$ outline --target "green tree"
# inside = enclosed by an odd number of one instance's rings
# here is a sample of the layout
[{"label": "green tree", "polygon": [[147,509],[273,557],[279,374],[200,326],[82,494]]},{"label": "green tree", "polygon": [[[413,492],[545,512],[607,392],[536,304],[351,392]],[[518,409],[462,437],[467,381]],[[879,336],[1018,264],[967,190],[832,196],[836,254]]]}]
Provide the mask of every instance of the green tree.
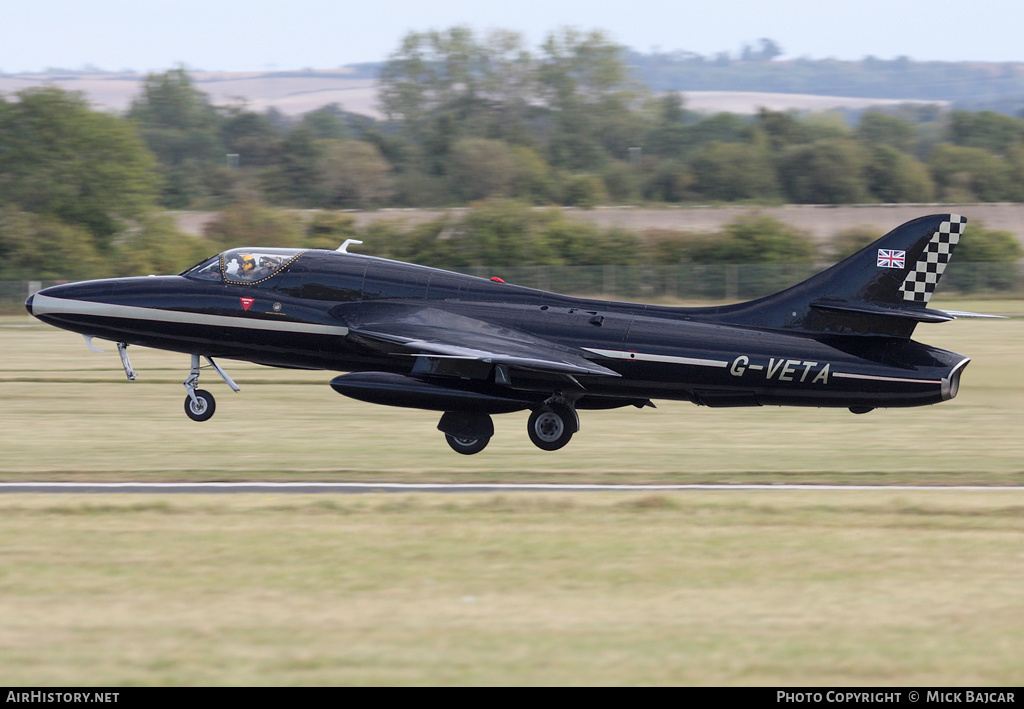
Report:
[{"label": "green tree", "polygon": [[942,144],[934,150],[928,165],[942,199],[955,202],[981,201],[985,202],[1018,201],[1023,197],[1021,184],[1015,179],[1015,167],[1012,163],[981,148]]},{"label": "green tree", "polygon": [[317,142],[317,155],[319,206],[330,208],[365,208],[377,206],[385,202],[393,193],[392,179],[390,166],[373,144],[354,140],[329,140]]},{"label": "green tree", "polygon": [[366,227],[363,238],[367,252],[375,255],[437,267],[463,266],[467,261],[452,244],[452,237],[458,224],[458,218],[450,213],[436,219],[409,226],[397,220],[378,220],[371,223]]},{"label": "green tree", "polygon": [[691,165],[696,182],[694,189],[704,197],[714,200],[729,201],[753,199],[768,200],[779,197],[779,186],[766,141],[759,144],[749,144],[713,142],[698,152]]},{"label": "green tree", "polygon": [[960,241],[948,271],[949,283],[944,285],[965,292],[974,292],[988,290],[1009,290],[1020,286],[1021,272],[1018,262],[1024,255],[1024,250],[1011,232],[987,229],[982,223],[969,223]]},{"label": "green tree", "polygon": [[281,160],[271,179],[269,192],[285,202],[307,207],[317,207],[319,195],[319,186],[321,175],[319,150],[315,136],[308,127],[300,125],[289,133],[283,144]]},{"label": "green tree", "polygon": [[467,138],[459,141],[453,146],[450,173],[456,194],[463,200],[470,201],[482,199],[493,196],[508,196],[516,176],[516,163],[512,150],[504,141],[476,138]]},{"label": "green tree", "polygon": [[541,203],[550,202],[555,188],[549,166],[537,152],[532,148],[524,146],[517,146],[512,149],[512,156],[514,171],[511,188],[512,196],[517,199],[535,203]]},{"label": "green tree", "polygon": [[556,250],[560,261],[567,265],[593,266],[600,265],[630,265],[640,262],[642,250],[639,240],[635,234],[618,228],[603,229],[593,224],[567,218],[561,211],[552,209],[544,211],[537,215],[539,226]]},{"label": "green tree", "polygon": [[615,160],[606,164],[601,176],[609,199],[620,204],[631,203],[638,199],[640,190],[640,182],[638,172],[634,166],[625,162]]},{"label": "green tree", "polygon": [[831,239],[828,251],[831,258],[837,262],[859,251],[883,236],[882,232],[872,226],[863,225],[842,230]]},{"label": "green tree", "polygon": [[869,161],[865,167],[865,177],[867,188],[872,197],[884,203],[912,202],[927,202],[933,199],[934,185],[927,167],[911,156],[885,144],[878,144],[872,148]]},{"label": "green tree", "polygon": [[529,122],[536,111],[533,105],[537,93],[535,59],[524,46],[522,34],[506,30],[494,30],[486,35],[484,42],[486,61],[486,70],[481,81],[481,88],[486,108],[485,119],[475,130],[482,137],[502,139],[514,145],[533,145],[535,141],[529,130]]},{"label": "green tree", "polygon": [[351,138],[347,125],[342,117],[341,107],[336,103],[302,114],[301,125],[308,129],[316,139],[344,141]]},{"label": "green tree", "polygon": [[[403,39],[399,48],[391,55],[381,71],[380,104],[389,120],[401,120],[404,128],[419,142],[425,142],[439,115],[446,115],[456,119],[452,125],[473,134],[473,127],[486,123],[495,79],[492,73],[497,65],[487,47],[480,43],[470,28],[459,26],[444,31],[410,32]],[[515,53],[517,40],[509,33],[505,35],[508,44],[501,45],[506,53]]]},{"label": "green tree", "polygon": [[677,158],[682,157],[689,143],[688,129],[686,125],[687,118],[683,96],[679,92],[671,91],[653,101],[653,110],[655,117],[653,124],[644,141],[644,149],[645,153],[662,157]]},{"label": "green tree", "polygon": [[521,203],[508,200],[489,200],[471,211],[460,221],[450,237],[454,265],[474,266],[556,264],[560,262],[557,250],[543,229],[539,228],[539,218],[531,209]]},{"label": "green tree", "polygon": [[586,265],[599,265],[624,262],[624,253],[630,258],[638,251],[636,236],[617,230],[604,230],[594,225],[569,219],[558,209],[536,210],[520,202],[496,199],[481,203],[455,224],[448,224],[438,236],[444,234],[450,250],[447,255],[450,265],[459,266]]},{"label": "green tree", "polygon": [[780,112],[762,108],[757,115],[756,126],[768,136],[772,150],[778,152],[790,146],[810,142],[813,138],[812,132],[807,125],[799,120],[795,112]]},{"label": "green tree", "polygon": [[283,147],[284,136],[281,130],[270,121],[266,114],[260,114],[252,111],[232,108],[221,124],[221,135],[226,152],[238,155],[238,165],[243,171],[251,167],[264,168],[274,165],[280,160]]},{"label": "green tree", "polygon": [[221,135],[221,118],[206,96],[196,88],[185,70],[180,68],[160,74],[150,74],[144,82],[141,94],[133,102],[127,116],[138,123],[142,137],[158,158],[163,182],[162,204],[171,208],[183,208],[202,202],[209,194],[207,183],[214,168],[224,165],[226,150]]},{"label": "green tree", "polygon": [[52,279],[77,280],[113,274],[104,272],[104,262],[89,231],[81,226],[66,223],[52,215],[26,213],[10,206],[0,208],[0,280]]},{"label": "green tree", "polygon": [[856,135],[862,142],[869,146],[887,146],[903,152],[908,153],[913,149],[916,138],[916,130],[912,124],[895,116],[875,110],[863,113],[856,128]]},{"label": "green tree", "polygon": [[317,212],[307,227],[303,247],[336,250],[346,239],[360,239],[356,224],[355,218],[348,214],[340,214],[336,212]]},{"label": "green tree", "polygon": [[983,149],[994,154],[1004,155],[1013,145],[1024,142],[1024,119],[1014,117],[991,111],[970,112],[966,111],[954,111],[950,114],[948,131],[950,139],[955,145]]},{"label": "green tree", "polygon": [[[730,143],[751,141],[752,128],[748,120],[741,116],[727,113],[717,113],[700,120],[688,128],[687,135],[687,148],[688,152],[714,141]],[[768,147],[772,147],[771,141]]]},{"label": "green tree", "polygon": [[87,229],[101,249],[108,245],[114,235],[145,215],[154,207],[157,182],[154,159],[129,122],[107,114],[93,111],[82,96],[53,87],[41,87],[18,92],[18,101],[7,103],[0,97],[0,204],[11,204],[22,210],[50,216]]},{"label": "green tree", "polygon": [[179,273],[210,255],[217,249],[204,239],[180,232],[177,227],[172,216],[166,213],[154,213],[143,220],[138,227],[120,239],[109,259],[109,272],[102,275],[117,276],[135,276]]},{"label": "green tree", "polygon": [[224,209],[204,227],[204,237],[217,249],[235,248],[245,246],[282,247],[301,247],[304,239],[304,228],[299,218],[287,212],[254,202],[237,202]]},{"label": "green tree", "polygon": [[778,161],[778,173],[787,197],[795,203],[810,204],[847,204],[864,202],[867,197],[866,185],[862,176],[866,158],[863,148],[856,142],[847,138],[832,138],[791,146],[780,153]]},{"label": "green tree", "polygon": [[711,242],[705,242],[700,250],[690,254],[693,261],[699,263],[727,263],[744,264],[777,263],[792,264],[813,262],[816,252],[816,247],[812,239],[804,232],[766,215],[743,216],[728,224],[723,233]]},{"label": "green tree", "polygon": [[646,177],[643,187],[643,196],[647,199],[655,201],[672,202],[680,202],[690,196],[690,191],[695,181],[693,174],[684,163],[674,160],[664,160],[658,162],[655,167]]},{"label": "green tree", "polygon": [[614,157],[625,158],[626,147],[640,145],[647,129],[643,122],[631,119],[631,106],[640,96],[640,88],[630,79],[624,60],[623,48],[611,42],[601,31],[584,33],[571,27],[549,35],[543,44],[537,71],[541,97],[551,117],[551,133],[548,144],[551,165],[576,171],[598,168],[605,159],[607,148],[612,148]]},{"label": "green tree", "polygon": [[574,174],[560,180],[562,188],[561,203],[565,205],[586,208],[592,208],[606,202],[608,197],[604,182],[599,176],[590,174]]},{"label": "green tree", "polygon": [[1010,231],[987,229],[983,223],[968,224],[957,248],[954,261],[961,262],[996,262],[1011,263],[1020,260],[1024,255],[1024,249]]}]

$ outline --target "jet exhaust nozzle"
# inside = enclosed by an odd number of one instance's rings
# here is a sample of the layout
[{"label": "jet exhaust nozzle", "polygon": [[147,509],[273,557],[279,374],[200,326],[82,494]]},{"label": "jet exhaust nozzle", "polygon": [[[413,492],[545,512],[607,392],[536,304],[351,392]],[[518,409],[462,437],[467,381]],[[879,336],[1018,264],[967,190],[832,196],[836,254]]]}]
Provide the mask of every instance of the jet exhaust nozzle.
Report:
[{"label": "jet exhaust nozzle", "polygon": [[971,360],[966,358],[952,368],[948,377],[943,378],[941,386],[941,396],[944,401],[952,399],[957,396],[961,374],[966,366]]}]

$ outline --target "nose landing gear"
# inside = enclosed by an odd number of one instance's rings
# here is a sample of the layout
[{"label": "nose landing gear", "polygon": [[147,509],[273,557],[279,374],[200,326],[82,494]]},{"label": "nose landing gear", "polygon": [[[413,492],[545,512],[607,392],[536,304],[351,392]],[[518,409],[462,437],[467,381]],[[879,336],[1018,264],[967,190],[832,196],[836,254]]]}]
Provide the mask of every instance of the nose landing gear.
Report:
[{"label": "nose landing gear", "polygon": [[[183,383],[188,394],[185,399],[184,406],[186,416],[195,421],[205,421],[212,417],[215,411],[216,405],[213,395],[209,392],[198,388],[198,383],[201,370],[200,356],[194,354],[191,358],[191,368],[190,375]],[[240,388],[212,358],[203,356],[214,369],[233,391],[238,392]]]}]

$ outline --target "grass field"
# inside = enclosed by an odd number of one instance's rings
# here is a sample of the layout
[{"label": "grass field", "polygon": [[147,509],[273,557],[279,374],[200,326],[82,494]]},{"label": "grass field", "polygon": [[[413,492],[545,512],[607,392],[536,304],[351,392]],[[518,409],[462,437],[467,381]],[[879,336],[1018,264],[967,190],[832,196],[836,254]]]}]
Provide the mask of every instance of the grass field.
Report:
[{"label": "grass field", "polygon": [[1020,592],[1024,578],[1024,492],[759,492],[661,494],[262,496],[137,496],[9,495],[0,497],[0,685],[259,684],[544,684],[1019,685],[1024,677],[1024,604]]},{"label": "grass field", "polygon": [[[0,685],[414,684],[1019,685],[1024,679],[1024,492],[997,489],[976,491],[718,491],[667,493],[359,495],[0,495]],[[1,320],[0,480],[349,480],[553,482],[782,482],[1005,485],[1024,483],[1023,303],[944,303],[937,306],[1011,314],[1012,320],[959,322],[918,329],[919,339],[972,357],[956,399],[938,406],[854,416],[845,411],[785,409],[715,410],[659,402],[659,409],[583,413],[583,429],[563,451],[545,454],[528,443],[524,414],[495,417],[497,436],[485,452],[469,458],[452,454],[435,428],[436,415],[354,403],[329,390],[330,373],[297,373],[223,362],[244,391],[234,395],[210,373],[203,384],[218,395],[218,414],[206,424],[191,423],[182,412],[187,357],[132,348],[139,381],[126,383],[113,345],[105,355],[89,353],[79,337],[13,317]]]}]

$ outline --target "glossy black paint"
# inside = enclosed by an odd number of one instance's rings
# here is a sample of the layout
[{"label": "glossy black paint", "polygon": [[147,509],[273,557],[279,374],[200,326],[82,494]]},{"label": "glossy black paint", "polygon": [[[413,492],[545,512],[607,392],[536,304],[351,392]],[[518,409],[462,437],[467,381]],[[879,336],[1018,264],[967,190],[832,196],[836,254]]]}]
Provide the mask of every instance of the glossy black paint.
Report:
[{"label": "glossy black paint", "polygon": [[[777,294],[746,303],[708,308],[682,308],[582,299],[363,255],[314,250],[292,255],[288,265],[268,279],[252,284],[200,280],[191,272],[176,276],[98,280],[52,287],[29,299],[27,309],[45,322],[92,337],[190,354],[248,361],[273,366],[352,372],[330,382],[339,393],[375,403],[471,414],[510,412],[559,400],[579,409],[645,405],[650,399],[678,399],[710,406],[798,405],[864,409],[932,404],[953,397],[966,358],[910,339],[916,324],[953,319],[923,302],[912,300],[902,291],[907,274],[951,218],[937,214],[907,223],[857,254],[801,284]],[[881,247],[904,251],[905,268],[880,268],[876,261]]]}]

